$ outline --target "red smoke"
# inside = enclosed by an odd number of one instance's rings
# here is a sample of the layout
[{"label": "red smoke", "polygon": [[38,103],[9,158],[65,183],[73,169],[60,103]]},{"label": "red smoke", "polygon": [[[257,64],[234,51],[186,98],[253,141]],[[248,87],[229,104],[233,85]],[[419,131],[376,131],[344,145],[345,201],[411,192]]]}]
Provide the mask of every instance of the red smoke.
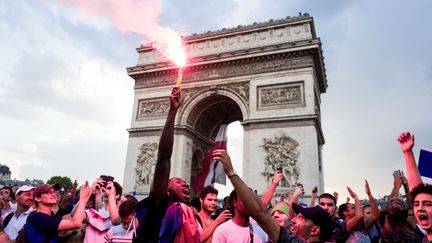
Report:
[{"label": "red smoke", "polygon": [[179,66],[184,66],[186,57],[184,50],[182,40],[179,34],[173,30],[167,27],[160,26],[158,17],[161,11],[161,7],[156,0],[58,0],[63,3],[76,5],[83,14],[95,16],[107,16],[118,30],[122,32],[131,33],[147,36],[152,41],[156,43],[153,47],[162,53]]}]

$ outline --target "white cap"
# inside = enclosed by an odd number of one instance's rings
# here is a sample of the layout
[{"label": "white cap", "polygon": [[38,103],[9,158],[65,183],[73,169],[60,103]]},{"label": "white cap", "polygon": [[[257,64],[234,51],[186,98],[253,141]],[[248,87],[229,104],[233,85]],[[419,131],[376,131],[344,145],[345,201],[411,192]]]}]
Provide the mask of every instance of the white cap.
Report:
[{"label": "white cap", "polygon": [[34,189],[35,188],[31,185],[24,185],[20,187],[19,187],[16,192],[15,195],[17,195],[21,192],[26,192]]}]

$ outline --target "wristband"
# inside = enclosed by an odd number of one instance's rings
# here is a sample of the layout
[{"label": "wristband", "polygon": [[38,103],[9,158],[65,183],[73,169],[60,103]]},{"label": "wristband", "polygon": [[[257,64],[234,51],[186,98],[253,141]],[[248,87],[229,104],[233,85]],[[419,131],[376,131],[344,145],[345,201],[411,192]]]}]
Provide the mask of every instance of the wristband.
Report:
[{"label": "wristband", "polygon": [[235,171],[230,172],[232,173],[227,173],[228,178],[230,179],[235,176],[239,176],[238,175]]}]

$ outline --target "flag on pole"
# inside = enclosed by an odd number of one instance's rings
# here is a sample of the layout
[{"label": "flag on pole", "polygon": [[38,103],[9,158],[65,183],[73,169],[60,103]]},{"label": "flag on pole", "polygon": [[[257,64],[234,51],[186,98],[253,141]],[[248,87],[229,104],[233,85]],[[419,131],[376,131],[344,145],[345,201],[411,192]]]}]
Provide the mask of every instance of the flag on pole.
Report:
[{"label": "flag on pole", "polygon": [[425,149],[421,149],[420,151],[418,169],[424,183],[432,184],[432,151],[429,151]]},{"label": "flag on pole", "polygon": [[216,183],[222,184],[226,185],[226,175],[224,171],[222,163],[220,161],[214,160],[212,154],[214,150],[221,149],[226,149],[226,144],[227,140],[226,133],[227,123],[225,120],[220,126],[216,137],[215,142],[211,149],[206,155],[202,161],[203,168],[201,172],[196,175],[194,186],[195,191],[198,191],[207,186]]}]

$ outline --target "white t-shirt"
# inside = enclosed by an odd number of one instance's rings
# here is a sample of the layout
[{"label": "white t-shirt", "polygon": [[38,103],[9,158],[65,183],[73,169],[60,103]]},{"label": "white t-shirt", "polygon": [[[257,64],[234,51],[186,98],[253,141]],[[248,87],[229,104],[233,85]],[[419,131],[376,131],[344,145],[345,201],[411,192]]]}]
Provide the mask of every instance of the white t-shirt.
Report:
[{"label": "white t-shirt", "polygon": [[19,217],[18,218],[15,211],[12,217],[7,225],[4,230],[4,231],[8,236],[10,240],[15,240],[18,235],[18,233],[23,227],[26,222],[28,215],[34,210],[31,206],[27,211],[21,213]]},{"label": "white t-shirt", "polygon": [[[239,226],[232,221],[232,219],[218,226],[215,230],[213,234],[212,243],[250,243],[251,241],[250,235],[251,233],[249,226],[243,227]],[[253,243],[260,243],[265,242],[265,237],[263,240],[262,236],[263,230],[259,226],[255,224],[251,224],[253,229]]]}]

